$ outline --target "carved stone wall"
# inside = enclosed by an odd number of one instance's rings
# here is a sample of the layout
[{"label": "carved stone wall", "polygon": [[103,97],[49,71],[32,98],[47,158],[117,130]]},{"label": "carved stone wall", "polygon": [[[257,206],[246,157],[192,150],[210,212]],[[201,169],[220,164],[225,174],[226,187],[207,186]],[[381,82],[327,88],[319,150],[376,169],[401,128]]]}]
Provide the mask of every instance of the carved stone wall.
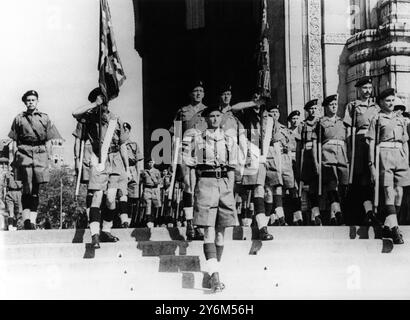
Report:
[{"label": "carved stone wall", "polygon": [[349,65],[347,77],[347,83],[349,90],[349,96],[350,100],[356,98],[356,93],[354,88],[354,84],[360,77],[368,75],[373,77],[375,81],[376,93],[381,91],[388,87],[396,88],[399,97],[408,105],[410,101],[410,58],[410,0],[379,0],[373,8],[366,9],[377,13],[377,24],[368,29],[362,30],[356,33],[348,40],[347,44],[350,54],[348,59]]}]

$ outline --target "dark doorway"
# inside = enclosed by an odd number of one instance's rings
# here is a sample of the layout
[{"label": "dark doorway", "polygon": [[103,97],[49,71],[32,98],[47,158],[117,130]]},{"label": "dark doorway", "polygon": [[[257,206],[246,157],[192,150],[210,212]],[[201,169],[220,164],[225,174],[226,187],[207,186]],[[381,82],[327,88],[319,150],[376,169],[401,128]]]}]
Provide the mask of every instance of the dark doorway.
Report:
[{"label": "dark doorway", "polygon": [[[201,28],[187,30],[186,21],[186,0],[133,0],[134,4],[136,20],[136,48],[142,57],[143,63],[144,142],[145,155],[148,156],[154,144],[150,142],[151,132],[157,128],[170,128],[177,109],[189,103],[188,95],[189,83],[196,79],[202,79],[205,83],[205,104],[210,105],[216,103],[216,89],[222,83],[230,82],[233,87],[233,103],[250,99],[256,87],[256,51],[259,35],[260,13],[260,2],[253,0],[204,0],[205,25]],[[276,28],[272,31],[272,36],[277,38],[280,32]],[[273,103],[281,103],[275,99],[276,94],[273,89]],[[279,14],[270,9],[269,16]]]}]

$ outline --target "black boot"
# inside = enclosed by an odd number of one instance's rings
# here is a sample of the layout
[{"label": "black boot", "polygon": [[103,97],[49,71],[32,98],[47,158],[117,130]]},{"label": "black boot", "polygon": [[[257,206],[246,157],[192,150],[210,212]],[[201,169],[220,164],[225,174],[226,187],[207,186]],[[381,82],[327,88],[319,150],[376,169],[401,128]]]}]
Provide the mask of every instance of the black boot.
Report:
[{"label": "black boot", "polygon": [[398,226],[391,228],[391,232],[394,245],[395,244],[404,244],[403,236]]},{"label": "black boot", "polygon": [[266,227],[262,227],[259,231],[260,240],[265,241],[269,241],[273,240],[273,236],[270,234],[269,233],[267,227],[265,226]]},{"label": "black boot", "polygon": [[385,226],[384,226],[382,230],[382,238],[386,238],[391,239],[393,238],[392,230],[389,227]]},{"label": "black boot", "polygon": [[212,293],[217,293],[222,291],[223,289],[224,291],[225,286],[224,284],[220,282],[219,278],[219,274],[218,272],[214,272],[211,277],[210,281],[210,285]]},{"label": "black boot", "polygon": [[107,232],[101,231],[100,236],[101,242],[118,242],[119,240],[119,238],[114,236],[109,232]]},{"label": "black boot", "polygon": [[92,238],[91,247],[94,249],[99,249],[100,247],[99,235],[98,234],[94,234],[93,236],[92,234]]},{"label": "black boot", "polygon": [[195,238],[193,239],[200,241],[204,240],[204,235],[200,228],[194,228],[195,230]]},{"label": "black boot", "polygon": [[316,216],[314,220],[313,222],[312,220],[313,225],[316,226],[322,226],[322,221],[320,216]]},{"label": "black boot", "polygon": [[24,222],[24,229],[27,230],[33,230],[31,222],[29,219],[26,219]]},{"label": "black boot", "polygon": [[281,226],[287,226],[286,222],[284,217],[282,217],[278,219],[278,225]]},{"label": "black boot", "polygon": [[127,222],[123,222],[121,226],[121,227],[125,229],[129,228],[129,223]]}]

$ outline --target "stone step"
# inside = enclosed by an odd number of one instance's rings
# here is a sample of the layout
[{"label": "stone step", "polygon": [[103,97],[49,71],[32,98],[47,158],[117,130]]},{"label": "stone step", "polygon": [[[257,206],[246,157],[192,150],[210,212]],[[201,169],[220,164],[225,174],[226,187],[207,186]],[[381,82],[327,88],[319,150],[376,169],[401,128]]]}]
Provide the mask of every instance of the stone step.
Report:
[{"label": "stone step", "polygon": [[[201,256],[203,252],[203,241],[188,242],[182,241],[154,241],[124,242],[120,241],[116,243],[102,243],[100,249],[94,250],[89,244],[45,243],[13,245],[2,246],[1,255],[2,259],[6,260],[31,259],[64,259],[68,258],[89,259],[116,259],[120,257],[139,259],[140,257],[151,256],[176,255],[180,256],[189,255],[196,255]],[[406,244],[398,246],[393,246],[390,240],[363,240],[359,241],[347,240],[275,240],[267,242],[262,242],[258,240],[247,241],[226,241],[224,248],[225,255],[234,256],[258,255],[265,256],[284,254],[310,254],[317,253],[321,254],[340,253],[361,254],[375,253],[410,254],[410,245]]]},{"label": "stone step", "polygon": [[[273,234],[276,240],[309,239],[327,239],[331,240],[362,239],[371,239],[380,238],[380,230],[364,227],[269,227],[269,231]],[[70,229],[66,230],[40,230],[30,231],[0,232],[0,244],[8,245],[19,244],[46,243],[89,243],[91,240],[90,230],[81,230]],[[139,228],[137,229],[113,229],[112,233],[120,238],[121,242],[152,241],[164,241],[177,240],[181,241],[185,240],[185,228]],[[236,227],[234,228],[227,228],[225,236],[226,240],[258,240],[258,230],[249,228]],[[405,239],[410,237],[410,226],[402,226],[401,229]]]}]

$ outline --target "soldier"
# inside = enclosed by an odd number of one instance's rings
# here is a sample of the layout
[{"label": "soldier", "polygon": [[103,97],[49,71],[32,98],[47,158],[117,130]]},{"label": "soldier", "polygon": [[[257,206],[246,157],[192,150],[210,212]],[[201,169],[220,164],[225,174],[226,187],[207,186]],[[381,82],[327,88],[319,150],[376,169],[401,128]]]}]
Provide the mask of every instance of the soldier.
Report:
[{"label": "soldier", "polygon": [[[109,109],[108,103],[99,88],[95,88],[90,92],[88,100],[92,103],[79,108],[73,112],[73,116],[77,119],[86,119],[85,131],[87,140],[88,138],[92,146],[92,150],[90,172],[90,178],[88,188],[93,191],[93,195],[89,217],[93,248],[100,248],[100,240],[103,242],[116,242],[120,240],[111,234],[111,230],[116,208],[116,200],[117,190],[123,186],[124,177],[129,176],[129,170],[128,155],[126,145],[128,138],[121,120],[114,114]],[[103,225],[100,233],[101,207],[104,192],[106,196],[106,209],[102,213]]]},{"label": "soldier", "polygon": [[[132,212],[139,197],[139,178],[140,176],[138,164],[144,159],[137,143],[128,139],[126,143],[128,157],[130,176],[128,183],[124,176],[123,182],[124,183],[119,191],[120,196],[119,203],[120,214],[121,224],[122,228],[128,228],[130,225],[130,223],[133,212]],[[123,128],[124,126],[124,131],[129,138],[131,130],[131,125],[124,121]]]},{"label": "soldier", "polygon": [[[195,81],[190,87],[190,104],[179,109],[174,120],[175,121],[180,121],[182,126],[182,137],[188,129],[194,128],[203,131],[206,129],[206,125],[205,121],[201,115],[202,111],[208,108],[202,103],[205,96],[203,81]],[[192,240],[202,240],[203,238],[201,231],[195,228],[192,223],[193,215],[193,190],[188,189],[189,184],[188,177],[188,173],[184,165],[181,163],[175,173],[178,177],[179,182],[184,184],[183,199],[183,209],[187,225],[186,232],[187,239]],[[171,128],[171,133],[174,133],[174,128]],[[183,141],[182,145],[183,149],[185,144]]]},{"label": "soldier", "polygon": [[18,217],[22,212],[22,204],[21,200],[22,194],[22,181],[16,180],[14,174],[13,170],[9,171],[11,172],[6,173],[5,178],[6,193],[5,198],[5,202],[6,208],[8,212],[8,230],[13,231],[17,230],[17,223]]},{"label": "soldier", "polygon": [[292,205],[293,221],[295,225],[302,225],[303,219],[301,209],[301,204],[296,186],[292,165],[292,160],[290,154],[291,141],[292,133],[287,127],[279,123],[280,113],[279,106],[275,106],[272,110],[274,121],[275,119],[267,160],[267,169],[265,191],[265,203],[266,215],[270,217],[270,223],[282,226],[286,225],[285,219],[285,215],[283,207],[283,198],[285,194],[285,190],[289,190],[289,193],[292,200]]},{"label": "soldier", "polygon": [[41,112],[37,110],[39,94],[33,90],[29,90],[22,96],[22,100],[27,108],[27,110],[17,115],[13,122],[9,136],[14,141],[13,150],[15,150],[14,165],[17,170],[15,177],[23,182],[22,204],[23,209],[22,216],[25,229],[35,229],[39,199],[39,185],[49,182],[49,162],[51,151],[50,146],[47,146],[47,142],[54,139],[62,139],[56,128],[52,123],[47,114]]},{"label": "soldier", "polygon": [[160,199],[164,199],[164,201],[161,201],[162,219],[162,224],[160,225],[164,225],[169,227],[173,227],[173,217],[170,215],[171,213],[165,201],[165,199],[168,199],[169,190],[172,176],[167,168],[166,168],[161,171],[160,191],[161,189],[162,198]]},{"label": "soldier", "polygon": [[[247,188],[253,195],[253,202],[256,222],[259,230],[259,236],[261,240],[266,241],[273,240],[273,236],[268,232],[267,225],[267,218],[265,214],[265,208],[264,199],[265,193],[264,189],[266,174],[266,154],[262,154],[265,135],[270,133],[265,129],[268,122],[273,120],[266,110],[261,113],[261,105],[263,101],[259,99],[259,95],[255,94],[253,103],[232,109],[238,112],[237,114],[246,131],[248,143],[246,151],[246,161],[243,176],[241,182],[243,188]],[[249,196],[242,200],[249,202]]]},{"label": "soldier", "polygon": [[210,276],[211,289],[213,293],[222,291],[225,286],[219,279],[218,264],[221,260],[224,244],[224,231],[226,227],[231,227],[235,225],[235,201],[233,192],[235,176],[234,170],[237,164],[236,145],[233,138],[227,134],[220,128],[222,113],[218,107],[206,109],[204,115],[207,120],[208,128],[204,133],[197,129],[191,135],[190,142],[184,153],[185,164],[190,168],[190,179],[195,186],[194,201],[194,224],[205,228],[204,243],[204,252],[207,263],[207,270]]},{"label": "soldier", "polygon": [[321,137],[322,151],[322,176],[323,185],[326,187],[328,199],[331,205],[330,216],[332,225],[342,225],[344,222],[340,202],[340,195],[345,196],[348,184],[349,174],[348,168],[347,147],[348,128],[341,118],[336,115],[338,110],[338,99],[337,95],[332,95],[325,98],[323,102],[325,109],[325,115],[320,121],[320,123],[313,138],[317,140],[319,136]]},{"label": "soldier", "polygon": [[146,209],[145,214],[147,221],[147,228],[153,228],[154,226],[155,218],[153,214],[151,213],[152,209],[152,204],[157,211],[161,207],[160,190],[159,186],[161,181],[161,175],[159,171],[154,166],[154,161],[150,158],[147,163],[148,168],[143,171],[141,176],[144,189],[143,197],[145,201],[146,205]]},{"label": "soldier", "polygon": [[[369,144],[368,164],[371,171],[372,182],[376,183],[378,178],[384,192],[385,202],[384,206],[386,215],[383,231],[383,237],[389,238],[393,239],[394,244],[404,244],[403,237],[398,226],[397,214],[399,213],[403,195],[403,187],[410,185],[410,171],[408,161],[408,147],[407,142],[409,139],[405,123],[403,119],[399,117],[393,112],[394,108],[395,90],[390,88],[385,90],[380,94],[378,99],[380,104],[381,110],[379,114],[371,120],[370,127],[366,135],[366,138]],[[376,153],[377,147],[380,151]]]},{"label": "soldier", "polygon": [[[86,206],[86,215],[88,221],[89,213],[93,196],[93,192],[87,188],[88,186],[90,174],[90,165],[92,150],[92,146],[89,139],[87,139],[85,129],[86,119],[78,119],[77,122],[76,128],[72,134],[75,138],[74,147],[74,155],[75,169],[77,177],[80,179],[80,183],[87,185]],[[83,160],[80,164],[81,158],[81,151],[83,154]],[[78,176],[81,165],[81,177]],[[82,146],[83,150],[80,150]]]},{"label": "soldier", "polygon": [[365,136],[370,125],[370,120],[377,115],[380,109],[378,105],[373,101],[372,96],[373,89],[372,85],[372,81],[370,77],[366,77],[361,79],[355,84],[359,91],[359,99],[348,104],[346,108],[344,119],[345,123],[350,126],[351,130],[350,134],[351,138],[350,144],[352,151],[349,157],[350,161],[349,183],[356,187],[354,194],[358,194],[360,202],[364,209],[366,215],[365,220],[366,225],[370,221],[375,221],[372,204],[373,192],[370,181],[370,172],[368,164],[368,145]]},{"label": "soldier", "polygon": [[318,165],[317,144],[313,137],[319,119],[318,112],[318,99],[314,99],[306,103],[305,110],[307,113],[307,118],[300,124],[297,132],[295,135],[295,139],[297,144],[296,161],[298,179],[300,182],[300,193],[302,190],[304,185],[308,185],[309,187],[308,197],[311,205],[311,223],[318,226],[322,225],[320,214],[318,192],[318,181],[319,177],[318,174],[319,170]]}]

